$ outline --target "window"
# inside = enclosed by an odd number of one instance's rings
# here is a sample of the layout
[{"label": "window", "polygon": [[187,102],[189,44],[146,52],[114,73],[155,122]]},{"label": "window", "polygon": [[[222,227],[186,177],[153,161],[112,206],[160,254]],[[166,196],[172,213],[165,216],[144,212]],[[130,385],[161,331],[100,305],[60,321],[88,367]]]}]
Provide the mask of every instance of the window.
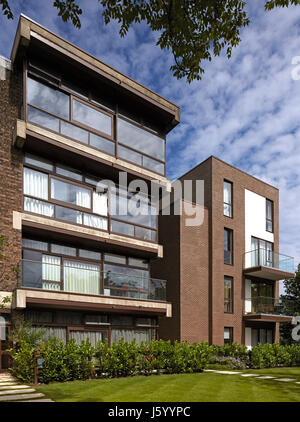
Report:
[{"label": "window", "polygon": [[73,100],[73,119],[83,124],[106,134],[112,137],[112,117],[82,103],[76,100]]},{"label": "window", "polygon": [[232,277],[224,277],[224,312],[227,313],[232,313],[233,311],[233,281]]},{"label": "window", "polygon": [[64,118],[69,119],[69,96],[58,90],[47,86],[36,81],[30,78],[27,78],[27,102],[41,109],[49,112]]},{"label": "window", "polygon": [[24,194],[38,198],[48,200],[48,175],[44,173],[34,170],[28,168],[24,168],[24,181],[23,179],[24,187]]},{"label": "window", "polygon": [[233,263],[233,231],[230,229],[225,228],[224,231],[224,263],[232,265]]},{"label": "window", "polygon": [[224,215],[228,217],[232,218],[233,214],[232,209],[232,187],[233,187],[232,183],[225,180],[224,182],[223,195],[223,199]]},{"label": "window", "polygon": [[233,328],[231,327],[224,327],[224,344],[228,344],[231,345],[233,341]]},{"label": "window", "polygon": [[273,232],[273,201],[266,199],[266,231],[271,232]]},{"label": "window", "polygon": [[118,121],[118,138],[119,142],[124,144],[139,151],[143,152],[148,155],[159,160],[164,161],[165,158],[164,153],[164,140],[156,135],[151,133],[150,132],[119,118]]},{"label": "window", "polygon": [[251,251],[252,249],[251,263],[252,267],[259,266],[264,266],[273,267],[274,262],[273,251],[273,243],[264,240],[253,237],[251,239]]},{"label": "window", "polygon": [[256,329],[252,328],[251,331],[251,345],[252,347],[256,346],[260,343],[263,345],[267,343],[273,343],[274,341],[274,336],[273,329],[269,329],[265,328]]},{"label": "window", "polygon": [[66,202],[70,203],[70,204],[86,208],[91,208],[91,190],[75,185],[71,183],[52,178],[51,181],[51,198],[59,201]]}]

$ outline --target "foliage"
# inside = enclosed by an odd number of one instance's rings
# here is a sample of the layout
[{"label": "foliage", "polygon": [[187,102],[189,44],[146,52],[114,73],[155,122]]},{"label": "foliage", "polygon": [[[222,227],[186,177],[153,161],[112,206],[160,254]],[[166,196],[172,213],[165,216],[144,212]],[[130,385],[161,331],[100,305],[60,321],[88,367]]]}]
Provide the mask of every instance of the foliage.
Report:
[{"label": "foliage", "polygon": [[219,365],[224,365],[228,368],[233,369],[246,369],[247,367],[245,363],[241,360],[237,358],[230,356],[217,356],[215,359],[215,363]]},{"label": "foliage", "polygon": [[23,317],[21,317],[17,320],[15,320],[11,330],[9,334],[9,339],[8,337],[9,342],[13,344],[17,348],[21,342],[25,342],[33,349],[37,349],[44,341],[45,329],[42,328],[32,327],[32,321],[25,321]]},{"label": "foliage", "polygon": [[[109,24],[113,20],[117,20],[120,25],[120,36],[125,37],[131,25],[145,22],[152,31],[159,31],[159,36],[156,44],[163,50],[171,50],[175,62],[170,68],[177,79],[186,77],[188,82],[197,79],[201,79],[201,75],[204,71],[202,61],[211,61],[213,56],[218,56],[224,49],[228,58],[232,55],[232,48],[237,46],[240,42],[240,30],[250,23],[245,10],[246,0],[184,0],[98,0],[101,6],[105,24]],[[58,9],[58,14],[64,22],[71,21],[76,28],[81,28],[80,16],[83,12],[74,0],[54,0],[53,6]],[[277,7],[284,7],[300,4],[300,0],[270,0],[265,2],[265,10],[269,11]],[[9,20],[14,16],[7,0],[0,0],[3,12]]]},{"label": "foliage", "polygon": [[234,342],[230,345],[226,344],[223,346],[214,346],[214,354],[215,358],[218,357],[232,357],[240,360],[246,365],[250,364],[249,363],[249,351],[248,351],[246,346]]},{"label": "foliage", "polygon": [[[258,344],[258,346],[253,347],[251,353],[251,367],[256,368],[268,368],[282,366],[291,366],[293,363],[293,356],[295,362],[295,356],[297,356],[296,349],[290,349],[288,345],[288,347],[278,344],[279,343],[269,344],[268,343],[264,345]],[[299,347],[298,353],[300,353],[300,349],[299,345],[294,347]]]},{"label": "foliage", "polygon": [[[289,279],[284,280],[284,284],[285,294],[281,295],[281,299],[283,306],[283,313],[286,315],[295,316],[300,315],[300,263],[294,277]],[[294,327],[291,323],[281,323],[280,326],[280,340],[282,344],[289,344],[300,343],[294,341],[291,334]]]},{"label": "foliage", "polygon": [[19,343],[18,348],[10,350],[10,354],[13,360],[14,364],[11,370],[12,374],[16,377],[23,382],[28,383],[32,383],[34,378],[34,350],[29,343],[22,339]]},{"label": "foliage", "polygon": [[[114,378],[138,375],[149,375],[155,373],[177,374],[202,372],[210,362],[232,369],[261,368],[268,368],[284,366],[300,365],[300,345],[283,346],[279,344],[266,344],[253,347],[252,351],[247,351],[245,347],[237,344],[222,346],[210,346],[204,342],[190,344],[186,342],[177,342],[173,344],[169,341],[153,341],[149,344],[145,343],[138,345],[136,341],[126,342],[122,339],[117,343],[113,343],[109,348],[108,341],[100,342],[94,348],[87,339],[79,345],[73,340],[66,344],[56,338],[52,338],[40,346],[39,355],[43,363],[39,376],[39,380],[44,383],[78,380],[86,380],[96,373],[98,377]],[[27,382],[31,381],[33,376],[33,358],[34,348],[22,338],[19,343],[19,347],[12,353],[15,363],[14,374],[20,379]]]}]

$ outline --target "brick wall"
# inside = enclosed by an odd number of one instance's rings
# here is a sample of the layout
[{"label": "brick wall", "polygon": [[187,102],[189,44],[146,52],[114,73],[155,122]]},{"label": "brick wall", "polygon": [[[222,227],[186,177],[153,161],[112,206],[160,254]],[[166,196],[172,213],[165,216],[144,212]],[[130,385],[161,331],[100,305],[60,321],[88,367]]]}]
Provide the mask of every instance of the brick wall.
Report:
[{"label": "brick wall", "polygon": [[[164,321],[161,327],[161,336],[174,339],[186,340],[190,342],[206,340],[213,344],[224,344],[224,327],[233,327],[234,342],[244,343],[244,324],[243,320],[244,298],[243,255],[245,251],[245,188],[274,201],[274,251],[278,251],[278,190],[267,184],[213,157],[211,157],[200,165],[181,177],[181,180],[205,180],[204,223],[198,227],[186,227],[184,215],[180,220],[180,230],[178,234],[178,220],[174,226],[174,217],[163,217],[159,218],[160,241],[164,246],[164,259],[155,263],[155,271],[156,277],[161,278],[162,274],[168,281],[168,300],[172,301],[174,317]],[[233,195],[234,201],[233,218],[229,218],[223,215],[223,182],[225,178],[233,183]],[[233,265],[224,265],[224,226],[234,231],[234,250]],[[232,314],[224,313],[224,276],[233,277],[234,310]],[[180,235],[180,241],[175,237]],[[180,269],[180,275],[175,273]],[[275,289],[278,295],[278,285]],[[176,262],[180,256],[180,263]],[[276,333],[278,337],[278,327]]]},{"label": "brick wall", "polygon": [[5,80],[0,80],[0,216],[0,234],[5,236],[9,245],[3,250],[4,258],[0,264],[1,268],[0,291],[7,291],[12,290],[16,284],[17,275],[13,268],[19,264],[21,257],[21,231],[13,230],[12,221],[13,210],[21,210],[22,192],[22,152],[15,150],[12,146],[12,135],[16,119],[20,117],[21,110],[22,76],[21,72],[12,72],[6,69],[6,75]]}]

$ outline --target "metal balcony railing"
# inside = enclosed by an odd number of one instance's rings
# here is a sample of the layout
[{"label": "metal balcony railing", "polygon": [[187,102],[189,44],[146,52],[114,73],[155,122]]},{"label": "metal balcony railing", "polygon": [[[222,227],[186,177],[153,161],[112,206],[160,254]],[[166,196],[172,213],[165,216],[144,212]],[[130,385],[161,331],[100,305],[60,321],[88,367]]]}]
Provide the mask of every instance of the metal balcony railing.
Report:
[{"label": "metal balcony railing", "polygon": [[297,303],[283,299],[275,299],[277,298],[258,296],[260,297],[248,298],[245,299],[245,314],[262,314],[277,315],[290,316],[294,314],[300,307]]},{"label": "metal balcony railing", "polygon": [[22,287],[41,289],[41,290],[62,291],[70,293],[75,293],[121,297],[149,300],[162,301],[166,301],[166,281],[164,280],[138,276],[124,272],[125,273],[115,273],[108,271],[100,271],[100,266],[83,262],[76,261],[73,265],[70,260],[61,265],[49,262],[34,261],[22,259],[19,285]]},{"label": "metal balcony railing", "polygon": [[244,253],[243,268],[245,269],[257,267],[267,267],[285,272],[294,273],[294,258],[289,256],[285,255],[279,253],[266,250],[266,249],[261,248]]}]

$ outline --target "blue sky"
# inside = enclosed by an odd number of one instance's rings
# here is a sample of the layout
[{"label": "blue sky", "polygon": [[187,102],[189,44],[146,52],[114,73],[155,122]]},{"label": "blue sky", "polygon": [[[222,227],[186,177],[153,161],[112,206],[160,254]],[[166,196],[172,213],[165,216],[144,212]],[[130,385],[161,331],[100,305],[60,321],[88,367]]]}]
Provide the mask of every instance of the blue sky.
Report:
[{"label": "blue sky", "polygon": [[280,189],[280,252],[296,257],[296,265],[300,260],[300,186],[300,82],[292,79],[291,72],[294,67],[291,63],[294,56],[300,56],[300,6],[265,12],[262,0],[251,0],[248,7],[251,23],[241,34],[242,42],[234,51],[230,60],[222,56],[205,65],[206,71],[202,80],[188,85],[185,80],[176,81],[169,70],[172,60],[172,56],[154,45],[158,36],[143,25],[133,27],[125,39],[121,39],[118,34],[118,24],[113,23],[105,27],[97,0],[78,0],[84,11],[82,18],[82,28],[78,30],[60,20],[50,0],[35,1],[31,0],[21,1],[12,1],[15,20],[9,21],[0,15],[0,54],[9,58],[19,13],[23,13],[65,38],[176,103],[181,107],[181,123],[167,138],[168,177],[174,179],[212,154],[273,185]]}]

